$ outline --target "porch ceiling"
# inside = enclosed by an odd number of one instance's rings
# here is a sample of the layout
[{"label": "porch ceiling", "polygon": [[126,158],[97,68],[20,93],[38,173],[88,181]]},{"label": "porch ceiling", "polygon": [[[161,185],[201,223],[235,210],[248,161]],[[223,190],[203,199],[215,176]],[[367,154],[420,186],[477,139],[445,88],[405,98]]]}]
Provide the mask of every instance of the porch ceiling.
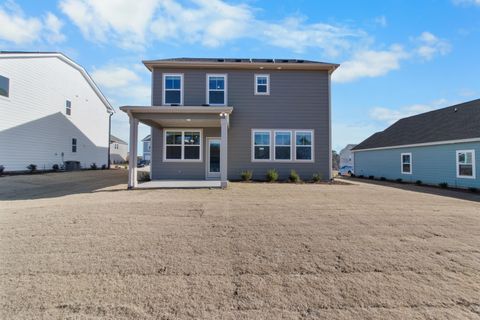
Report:
[{"label": "porch ceiling", "polygon": [[179,106],[175,107],[165,106],[124,106],[119,109],[129,114],[132,117],[147,125],[159,128],[166,127],[177,127],[181,128],[200,127],[221,127],[221,114],[225,114],[228,117],[233,110],[233,107],[223,106]]}]

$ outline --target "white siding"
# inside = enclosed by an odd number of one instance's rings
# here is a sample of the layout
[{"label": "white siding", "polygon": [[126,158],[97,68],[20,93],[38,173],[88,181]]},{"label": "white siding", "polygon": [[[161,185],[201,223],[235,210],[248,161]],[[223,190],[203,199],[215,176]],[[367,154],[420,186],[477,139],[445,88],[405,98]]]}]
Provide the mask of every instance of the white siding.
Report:
[{"label": "white siding", "polygon": [[[123,163],[127,161],[128,151],[128,146],[129,145],[115,142],[110,144],[110,159],[111,163]],[[115,145],[119,145],[117,149],[116,150]]]},{"label": "white siding", "polygon": [[[63,160],[75,160],[80,161],[82,166],[87,167],[94,162],[99,166],[108,163],[109,125],[109,116],[105,105],[80,72],[75,68],[56,57],[16,58],[6,58],[0,57],[0,75],[10,78],[10,94],[8,98],[0,97],[0,109],[2,113],[0,119],[0,164],[4,165],[7,171],[24,170],[27,165],[31,163],[37,164],[39,169],[50,169],[53,164],[60,164],[64,153]],[[66,100],[71,100],[72,110],[71,116],[66,115],[65,108]],[[77,152],[72,154],[71,149],[72,138],[77,138]]]}]

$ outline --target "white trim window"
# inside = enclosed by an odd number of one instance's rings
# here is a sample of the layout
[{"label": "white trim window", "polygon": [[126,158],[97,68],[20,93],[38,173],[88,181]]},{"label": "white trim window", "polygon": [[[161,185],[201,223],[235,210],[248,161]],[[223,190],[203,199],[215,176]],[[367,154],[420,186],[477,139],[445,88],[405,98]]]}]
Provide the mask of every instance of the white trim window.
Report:
[{"label": "white trim window", "polygon": [[66,111],[66,115],[70,115],[69,116],[71,115],[72,105],[71,107],[71,102],[70,100],[66,100],[66,105],[65,103]]},{"label": "white trim window", "polygon": [[212,105],[227,105],[227,74],[207,74],[207,81],[206,86],[207,90],[206,94],[207,98],[207,104]]},{"label": "white trim window", "polygon": [[267,130],[253,130],[252,135],[252,161],[269,161],[271,158],[271,131]]},{"label": "white trim window", "polygon": [[475,150],[456,150],[456,164],[457,178],[466,178],[475,179],[476,175],[475,160]]},{"label": "white trim window", "polygon": [[412,174],[412,154],[410,153],[401,153],[401,173],[404,174]]},{"label": "white trim window", "polygon": [[10,81],[9,78],[5,77],[0,75],[0,96],[2,96],[8,98],[10,89],[9,82]]},{"label": "white trim window", "polygon": [[278,131],[274,131],[274,160],[279,161],[292,161],[292,131]]},{"label": "white trim window", "polygon": [[301,131],[295,131],[295,161],[313,161],[313,130],[303,130]]},{"label": "white trim window", "polygon": [[202,129],[168,129],[164,131],[163,161],[168,162],[202,162]]},{"label": "white trim window", "polygon": [[268,74],[255,74],[255,95],[269,95],[270,93],[270,75]]},{"label": "white trim window", "polygon": [[183,74],[163,74],[163,92],[162,96],[164,100],[162,101],[163,105],[183,105]]}]

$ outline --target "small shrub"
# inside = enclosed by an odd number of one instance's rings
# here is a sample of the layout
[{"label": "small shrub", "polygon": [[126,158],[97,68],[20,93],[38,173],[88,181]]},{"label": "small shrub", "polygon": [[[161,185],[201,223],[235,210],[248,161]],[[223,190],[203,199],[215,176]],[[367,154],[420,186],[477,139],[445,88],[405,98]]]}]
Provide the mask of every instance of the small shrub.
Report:
[{"label": "small shrub", "polygon": [[479,190],[475,187],[469,187],[468,190],[473,193],[477,193],[478,191]]},{"label": "small shrub", "polygon": [[101,167],[102,171],[103,170],[107,169],[107,165],[105,164],[104,163]]},{"label": "small shrub", "polygon": [[241,177],[242,181],[244,181],[248,182],[252,180],[253,173],[254,172],[250,170],[246,170],[241,173]]},{"label": "small shrub", "polygon": [[291,170],[290,173],[289,177],[289,181],[292,182],[296,183],[301,181],[300,177],[296,171],[295,170]]},{"label": "small shrub", "polygon": [[267,171],[266,178],[268,182],[273,182],[277,181],[279,176],[277,171],[275,169],[271,169]]},{"label": "small shrub", "polygon": [[37,165],[35,164],[29,164],[31,165],[27,166],[27,170],[28,168],[31,174],[32,173],[36,172],[37,168]]},{"label": "small shrub", "polygon": [[420,180],[418,180],[414,183],[417,185],[421,185],[424,183]]},{"label": "small shrub", "polygon": [[97,163],[93,163],[90,165],[90,169],[95,170],[99,169],[98,168],[96,164]]},{"label": "small shrub", "polygon": [[443,189],[448,188],[448,183],[446,182],[441,182],[443,183],[439,183],[440,188],[445,188]]},{"label": "small shrub", "polygon": [[384,177],[380,177],[381,182],[382,181],[386,181],[386,178]]},{"label": "small shrub", "polygon": [[321,181],[321,174],[319,173],[314,173],[312,177],[312,181],[314,182],[318,182]]},{"label": "small shrub", "polygon": [[354,178],[357,176],[353,173],[352,172],[350,176]]},{"label": "small shrub", "polygon": [[139,173],[138,171],[138,175],[137,180],[140,182],[146,182],[151,181],[150,176],[150,174],[149,173],[144,171],[140,171]]},{"label": "small shrub", "polygon": [[5,169],[3,165],[0,165],[0,175],[2,175],[4,171],[4,169]]},{"label": "small shrub", "polygon": [[364,177],[364,175],[359,175],[358,178],[363,179]]},{"label": "small shrub", "polygon": [[59,171],[59,169],[60,169],[58,164],[54,164],[52,167],[52,170],[55,172]]},{"label": "small shrub", "polygon": [[372,175],[371,174],[368,178],[368,179],[373,180],[374,180],[374,176]]},{"label": "small shrub", "polygon": [[396,182],[401,183],[403,182],[402,178],[399,178],[395,180]]}]

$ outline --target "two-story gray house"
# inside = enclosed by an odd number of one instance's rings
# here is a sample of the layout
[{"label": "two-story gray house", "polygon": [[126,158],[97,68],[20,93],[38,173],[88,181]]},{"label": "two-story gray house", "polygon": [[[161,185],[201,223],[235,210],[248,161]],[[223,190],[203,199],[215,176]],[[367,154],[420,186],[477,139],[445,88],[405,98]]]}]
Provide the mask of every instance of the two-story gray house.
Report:
[{"label": "two-story gray house", "polygon": [[[228,180],[240,180],[242,171],[252,170],[254,179],[264,179],[268,169],[277,169],[281,179],[286,179],[292,169],[297,171],[302,179],[308,180],[317,172],[325,180],[331,178],[331,74],[339,65],[307,60],[178,58],[144,61],[145,66],[152,72],[152,106],[125,106],[120,108],[130,117],[130,155],[137,155],[138,122],[151,126],[151,180],[219,180],[222,187],[226,186]],[[129,172],[129,188],[137,187],[135,161],[130,161],[132,165]]]}]

